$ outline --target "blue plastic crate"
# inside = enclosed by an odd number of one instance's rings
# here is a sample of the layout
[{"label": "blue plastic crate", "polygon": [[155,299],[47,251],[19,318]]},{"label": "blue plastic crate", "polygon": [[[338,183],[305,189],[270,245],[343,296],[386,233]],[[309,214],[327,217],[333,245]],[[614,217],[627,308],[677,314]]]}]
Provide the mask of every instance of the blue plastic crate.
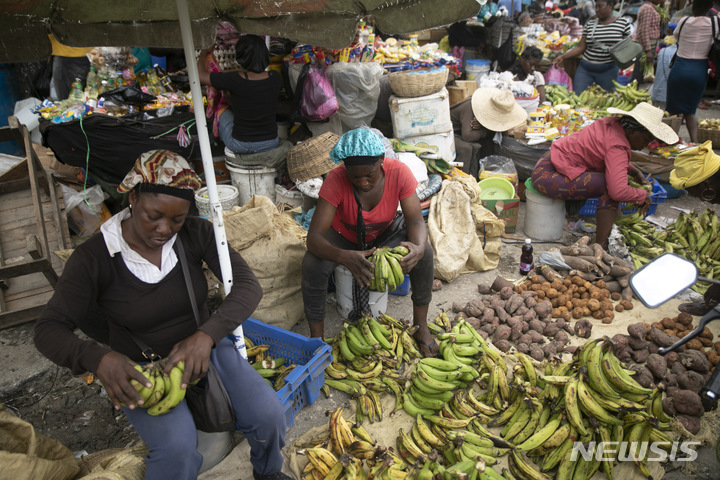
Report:
[{"label": "blue plastic crate", "polygon": [[[653,179],[652,182],[653,192],[651,195],[651,205],[646,215],[651,215],[655,213],[658,205],[667,202],[667,192],[657,180]],[[593,216],[596,214],[598,199],[594,198],[595,199],[588,199],[578,214],[586,216]],[[623,202],[620,204],[621,214],[623,215],[635,213],[638,209],[636,205],[631,203]]]},{"label": "blue plastic crate", "polygon": [[242,325],[244,334],[256,344],[265,344],[271,346],[266,353],[273,357],[283,357],[287,360],[286,364],[293,363],[297,365],[285,379],[286,384],[277,393],[285,410],[287,425],[291,427],[294,423],[294,416],[306,405],[313,404],[320,394],[321,388],[324,384],[324,370],[332,362],[331,347],[319,338],[310,338],[273,326],[249,317]]},{"label": "blue plastic crate", "polygon": [[405,273],[403,283],[394,290],[388,292],[391,295],[405,296],[409,294],[410,288],[410,282],[409,275]]}]

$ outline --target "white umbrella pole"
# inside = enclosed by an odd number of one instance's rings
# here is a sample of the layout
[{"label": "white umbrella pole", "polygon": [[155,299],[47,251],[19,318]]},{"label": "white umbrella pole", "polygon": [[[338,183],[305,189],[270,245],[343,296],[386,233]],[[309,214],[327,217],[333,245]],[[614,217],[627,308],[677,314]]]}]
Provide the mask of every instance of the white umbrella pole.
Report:
[{"label": "white umbrella pole", "polygon": [[[226,294],[229,294],[232,287],[232,271],[222,209],[219,199],[209,138],[201,88],[195,55],[195,50],[190,19],[188,12],[187,0],[176,0],[178,17],[183,43],[191,90],[193,107],[195,116],[204,173],[209,198],[210,210],[217,246],[223,282]],[[235,346],[243,357],[247,358],[242,327],[238,327],[233,333]]]}]

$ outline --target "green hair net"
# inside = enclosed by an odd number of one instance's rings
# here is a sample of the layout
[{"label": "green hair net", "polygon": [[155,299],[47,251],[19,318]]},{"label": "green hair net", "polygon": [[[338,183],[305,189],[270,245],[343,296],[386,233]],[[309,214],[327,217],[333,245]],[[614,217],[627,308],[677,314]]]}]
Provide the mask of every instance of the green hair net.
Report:
[{"label": "green hair net", "polygon": [[365,128],[359,128],[347,132],[341,136],[334,148],[330,152],[330,158],[337,164],[343,162],[346,158],[353,157],[377,157],[385,154],[385,149],[381,139],[373,132],[369,129]]}]

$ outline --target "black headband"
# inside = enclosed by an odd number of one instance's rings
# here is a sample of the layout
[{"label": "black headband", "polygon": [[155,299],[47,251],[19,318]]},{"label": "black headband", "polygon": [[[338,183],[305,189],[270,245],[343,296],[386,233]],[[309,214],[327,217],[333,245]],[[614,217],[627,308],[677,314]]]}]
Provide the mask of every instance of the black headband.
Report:
[{"label": "black headband", "polygon": [[383,159],[383,155],[378,156],[352,156],[344,158],[343,161],[346,167],[363,166],[372,165]]},{"label": "black headband", "polygon": [[189,188],[181,188],[160,184],[147,183],[143,182],[138,184],[135,188],[140,192],[145,193],[154,193],[170,195],[193,202],[195,191]]}]

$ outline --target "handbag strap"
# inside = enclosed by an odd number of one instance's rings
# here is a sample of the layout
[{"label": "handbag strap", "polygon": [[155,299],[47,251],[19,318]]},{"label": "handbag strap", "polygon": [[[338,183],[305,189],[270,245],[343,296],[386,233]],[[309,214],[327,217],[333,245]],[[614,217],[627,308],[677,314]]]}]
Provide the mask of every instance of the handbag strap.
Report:
[{"label": "handbag strap", "polygon": [[199,317],[199,313],[189,272],[184,247],[179,234],[175,240],[178,247],[179,259],[183,273],[195,320],[198,327],[200,326]]}]

